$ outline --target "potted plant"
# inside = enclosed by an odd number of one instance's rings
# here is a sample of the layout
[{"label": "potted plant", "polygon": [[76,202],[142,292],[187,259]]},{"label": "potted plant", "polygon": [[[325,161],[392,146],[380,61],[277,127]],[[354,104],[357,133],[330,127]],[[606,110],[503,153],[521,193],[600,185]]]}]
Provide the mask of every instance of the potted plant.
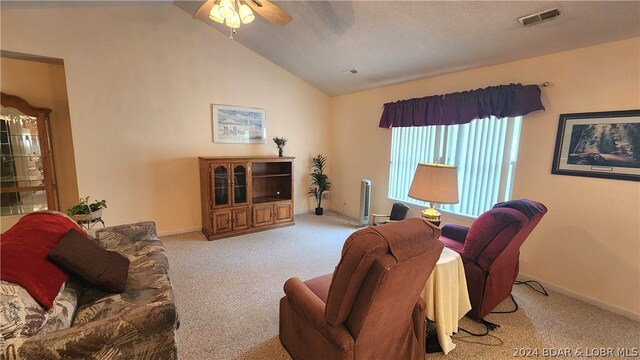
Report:
[{"label": "potted plant", "polygon": [[313,186],[309,187],[308,193],[309,197],[314,196],[317,202],[317,206],[315,209],[315,215],[323,215],[323,208],[321,207],[322,197],[323,193],[331,189],[331,183],[328,178],[328,177],[324,172],[327,162],[327,158],[321,154],[316,155],[318,156],[312,158],[312,165],[313,171],[310,175],[311,177],[311,181]]},{"label": "potted plant", "polygon": [[93,203],[89,203],[89,196],[85,197],[86,198],[81,198],[79,203],[67,210],[67,214],[75,220],[76,222],[81,221],[90,221],[95,220],[101,218],[102,210],[103,208],[107,208],[106,200],[97,200]]}]

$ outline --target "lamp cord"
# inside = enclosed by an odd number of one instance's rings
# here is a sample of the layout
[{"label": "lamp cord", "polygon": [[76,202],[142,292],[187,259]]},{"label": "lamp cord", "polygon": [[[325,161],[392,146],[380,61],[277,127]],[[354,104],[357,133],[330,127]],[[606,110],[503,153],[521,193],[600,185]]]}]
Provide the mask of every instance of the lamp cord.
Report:
[{"label": "lamp cord", "polygon": [[[501,326],[499,325],[482,319],[476,321],[485,326],[485,333],[474,333],[459,326],[459,330],[468,334],[472,336],[477,337],[489,336],[498,339],[500,343],[499,345],[481,343],[479,342],[466,341],[461,338],[457,338],[464,342],[473,343],[489,346],[499,346],[503,344],[501,339],[493,335],[489,335],[489,332],[495,330]],[[544,286],[537,281],[533,280],[527,280],[525,281],[515,281],[514,284],[517,285],[525,285],[541,295],[549,297],[549,295]],[[514,305],[514,309],[505,311],[493,311],[489,313],[493,314],[504,314],[515,313],[519,308],[519,306],[512,294],[509,294],[510,298]]]},{"label": "lamp cord", "polygon": [[[488,332],[495,330],[500,327],[500,325],[484,320],[485,319],[481,319],[479,320],[475,320],[480,324],[482,324],[485,328],[485,332],[483,333],[474,333],[468,330],[461,327],[459,327],[459,330],[468,334],[475,337],[481,337],[486,336],[490,333]],[[491,336],[494,337],[496,336]]]},{"label": "lamp cord", "polygon": [[[549,295],[544,286],[537,281],[533,280],[528,280],[524,281],[515,281],[514,284],[517,285],[525,285],[532,289],[540,294],[548,297]],[[532,284],[538,285],[539,289],[533,286]]]},{"label": "lamp cord", "polygon": [[513,310],[501,311],[492,311],[489,313],[496,314],[507,314],[516,312],[519,308],[519,307],[512,294],[510,293],[509,295],[515,307]]}]

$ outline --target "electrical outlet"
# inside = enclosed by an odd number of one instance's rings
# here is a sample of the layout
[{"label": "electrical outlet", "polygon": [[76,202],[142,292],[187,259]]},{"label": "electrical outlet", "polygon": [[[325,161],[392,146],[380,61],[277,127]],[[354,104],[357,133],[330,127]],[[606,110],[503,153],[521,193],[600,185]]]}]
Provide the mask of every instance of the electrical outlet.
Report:
[{"label": "electrical outlet", "polygon": [[322,195],[322,199],[327,200],[329,196],[328,195],[327,193],[323,193]]}]

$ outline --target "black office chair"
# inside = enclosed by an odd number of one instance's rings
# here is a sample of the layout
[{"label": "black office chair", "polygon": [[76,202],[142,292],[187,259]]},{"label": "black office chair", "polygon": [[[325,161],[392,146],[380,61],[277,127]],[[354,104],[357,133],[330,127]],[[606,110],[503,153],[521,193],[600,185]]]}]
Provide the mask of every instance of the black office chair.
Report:
[{"label": "black office chair", "polygon": [[[374,226],[378,225],[382,225],[389,222],[404,220],[407,216],[409,210],[409,206],[399,202],[393,203],[392,209],[390,215],[375,214],[371,214],[372,220]],[[376,217],[384,218],[388,218],[388,220],[376,222]]]}]

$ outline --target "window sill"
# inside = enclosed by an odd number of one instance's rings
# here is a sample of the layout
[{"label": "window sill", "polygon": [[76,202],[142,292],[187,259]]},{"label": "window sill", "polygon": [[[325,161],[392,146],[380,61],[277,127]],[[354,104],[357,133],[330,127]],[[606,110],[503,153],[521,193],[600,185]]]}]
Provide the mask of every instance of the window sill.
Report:
[{"label": "window sill", "polygon": [[[462,224],[466,224],[470,225],[478,217],[469,216],[455,213],[440,209],[436,209],[442,214],[444,222],[442,223],[451,222],[452,219],[455,223]],[[413,202],[391,198],[388,197],[389,200],[393,202],[401,202],[406,204],[409,206],[412,213],[416,213],[418,214],[428,207],[428,203],[424,204],[421,204]]]},{"label": "window sill", "polygon": [[443,221],[443,223],[449,223],[451,222],[462,225],[469,226],[474,222],[477,217],[470,216],[449,212],[442,210],[437,210],[442,213]]}]

